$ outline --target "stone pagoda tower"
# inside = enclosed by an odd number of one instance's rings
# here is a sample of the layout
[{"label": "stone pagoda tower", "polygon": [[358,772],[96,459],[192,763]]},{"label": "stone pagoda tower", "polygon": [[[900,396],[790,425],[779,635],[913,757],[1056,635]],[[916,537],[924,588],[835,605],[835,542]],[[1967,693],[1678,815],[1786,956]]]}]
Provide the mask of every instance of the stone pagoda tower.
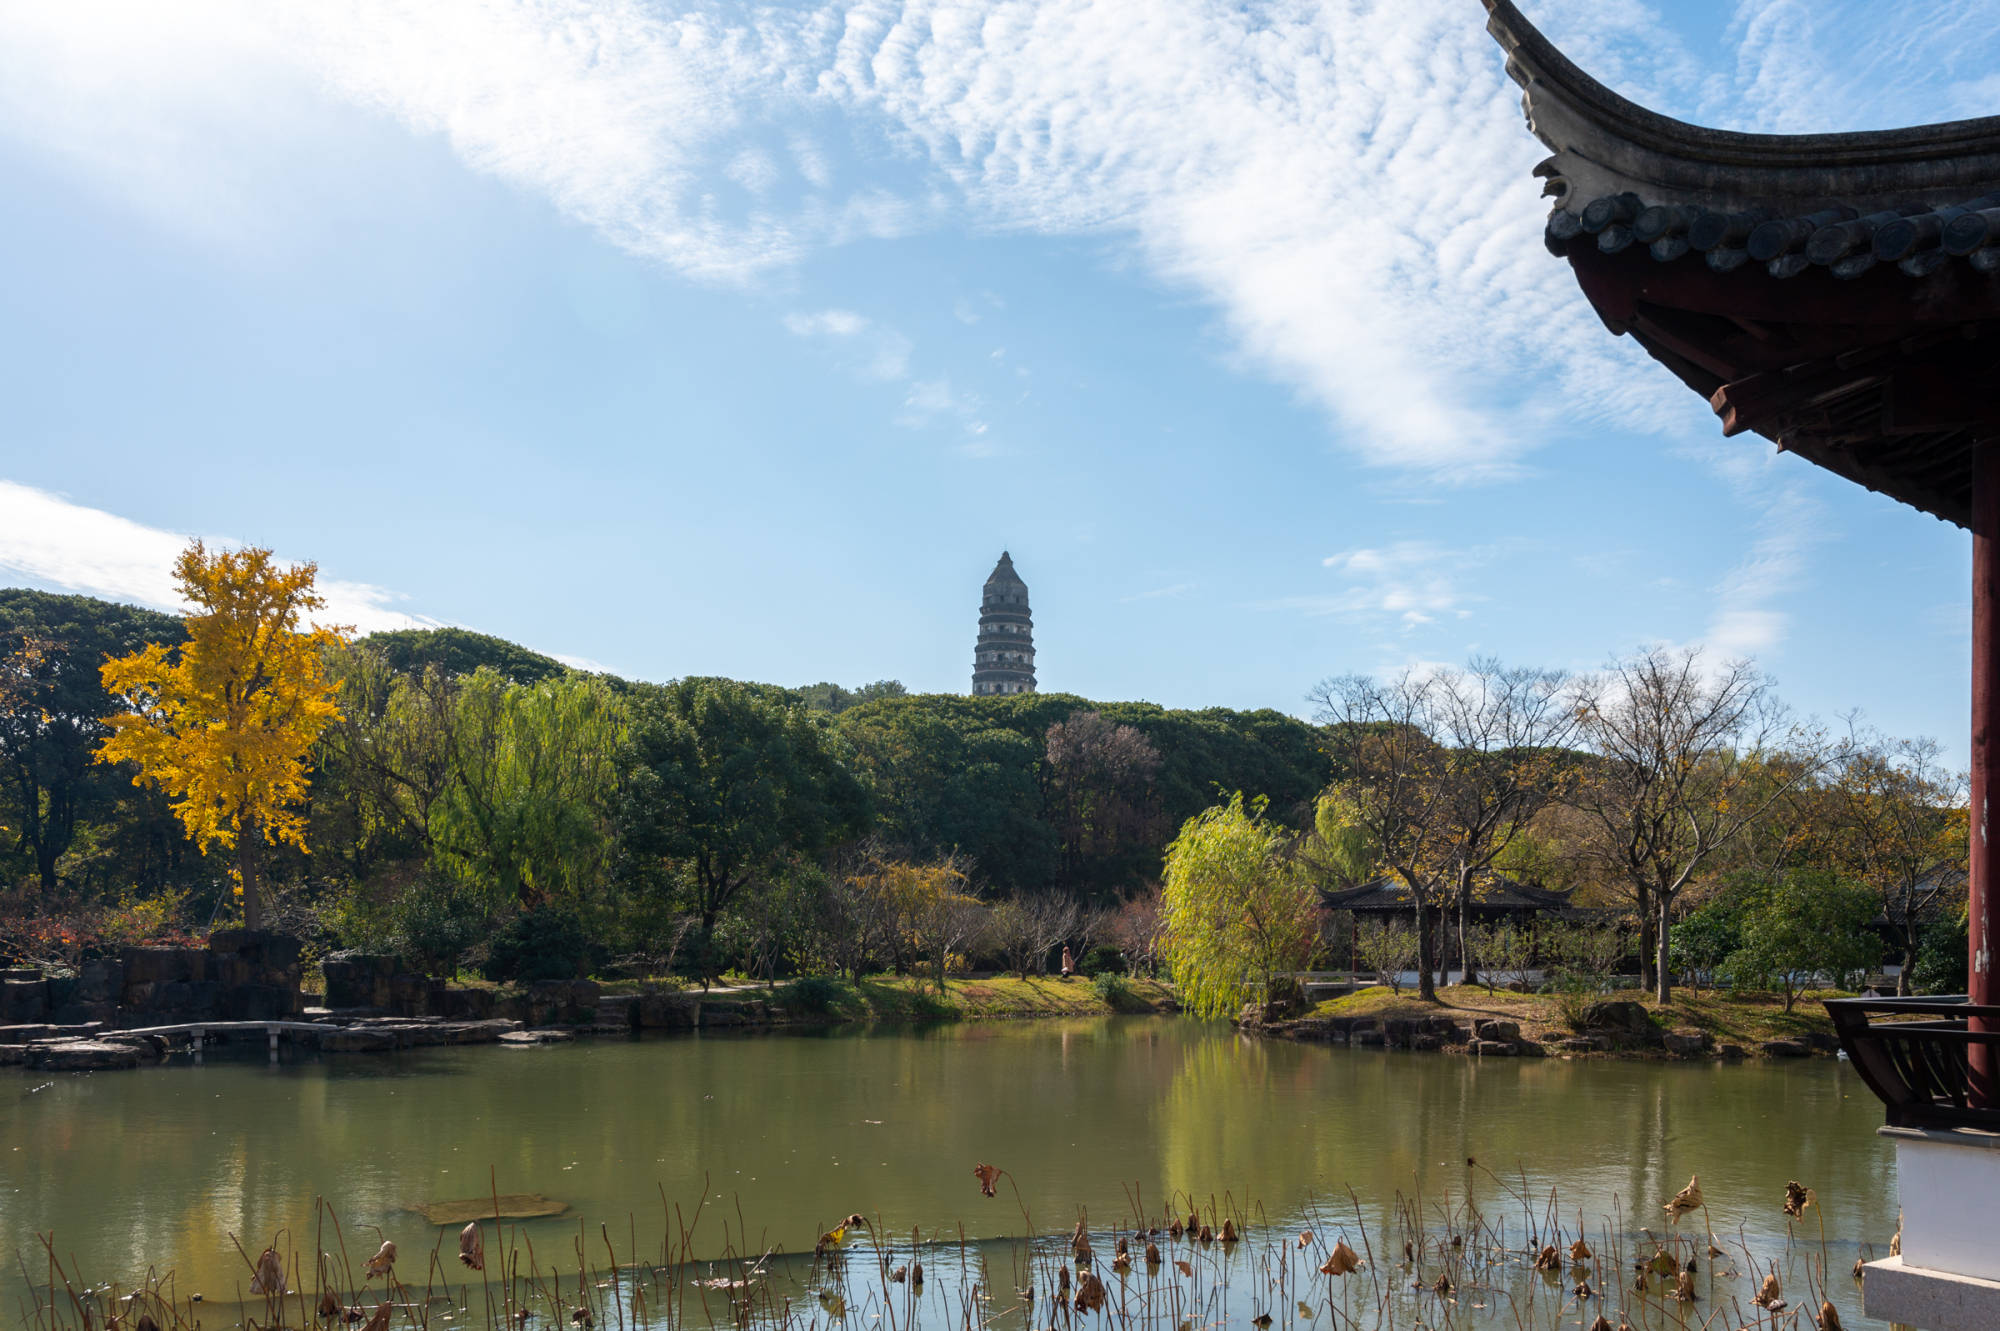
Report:
[{"label": "stone pagoda tower", "polygon": [[1032,626],[1027,587],[1015,570],[1008,553],[1004,552],[984,585],[973,677],[973,692],[975,696],[1034,692],[1036,688]]}]

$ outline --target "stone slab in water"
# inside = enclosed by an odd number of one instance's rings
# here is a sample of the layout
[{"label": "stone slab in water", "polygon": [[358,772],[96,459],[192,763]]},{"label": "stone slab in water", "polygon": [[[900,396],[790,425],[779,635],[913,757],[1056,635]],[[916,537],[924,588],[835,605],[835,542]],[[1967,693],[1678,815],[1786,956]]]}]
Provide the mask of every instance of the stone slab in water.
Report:
[{"label": "stone slab in water", "polygon": [[561,1215],[569,1209],[567,1204],[536,1193],[526,1194],[507,1194],[470,1199],[434,1201],[416,1205],[410,1208],[434,1224],[442,1226],[462,1226],[472,1220],[541,1218]]},{"label": "stone slab in water", "polygon": [[572,1031],[547,1028],[528,1030],[513,1030],[499,1036],[499,1044],[515,1047],[559,1043],[573,1041],[575,1037]]},{"label": "stone slab in water", "polygon": [[40,1069],[52,1071],[84,1071],[137,1068],[143,1055],[134,1044],[87,1040],[75,1040],[54,1044],[30,1046],[29,1060]]}]

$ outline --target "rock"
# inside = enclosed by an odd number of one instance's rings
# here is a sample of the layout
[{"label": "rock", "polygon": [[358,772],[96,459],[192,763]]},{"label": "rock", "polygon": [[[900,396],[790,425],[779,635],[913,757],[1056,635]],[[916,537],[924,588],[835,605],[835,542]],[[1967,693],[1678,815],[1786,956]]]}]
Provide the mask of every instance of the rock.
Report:
[{"label": "rock", "polygon": [[481,1020],[483,1021],[454,1024],[446,1028],[448,1044],[461,1044],[494,1043],[504,1036],[519,1029],[515,1022],[501,1020]]},{"label": "rock", "polygon": [[641,993],[637,1006],[636,1023],[641,1029],[684,1029],[694,1027],[698,1018],[698,1004],[690,997],[675,993],[655,992]]},{"label": "rock", "polygon": [[1605,1035],[1618,1044],[1650,1045],[1659,1043],[1659,1033],[1650,1015],[1641,1003],[1630,1000],[1605,1000],[1590,1004],[1582,1014],[1581,1033]]},{"label": "rock", "polygon": [[39,981],[46,978],[40,968],[31,966],[0,967],[0,982],[22,982]]},{"label": "rock", "polygon": [[10,979],[0,982],[0,1026],[41,1022],[48,1014],[48,986],[46,981],[38,977],[31,979]]},{"label": "rock", "polygon": [[72,1001],[88,1004],[117,1004],[122,997],[124,985],[124,969],[121,962],[107,959],[96,959],[84,963],[78,973],[76,986],[72,993]]},{"label": "rock", "polygon": [[1605,1047],[1601,1037],[1583,1036],[1572,1036],[1552,1041],[1553,1048],[1566,1053],[1588,1053],[1601,1051]]},{"label": "rock", "polygon": [[1699,1056],[1707,1052],[1712,1043],[1712,1038],[1708,1033],[1694,1029],[1684,1028],[1666,1033],[1661,1037],[1663,1045],[1667,1052],[1676,1056],[1687,1057]]},{"label": "rock", "polygon": [[1809,1056],[1810,1051],[1806,1045],[1800,1042],[1782,1039],[1764,1041],[1760,1046],[1761,1053],[1767,1057],[1780,1058],[1796,1058]]},{"label": "rock", "polygon": [[733,1004],[704,1002],[700,1004],[698,1020],[702,1028],[738,1026],[748,1024],[746,1013],[739,1007]]},{"label": "rock", "polygon": [[1742,1045],[1734,1043],[1721,1043],[1716,1050],[1718,1056],[1727,1059],[1741,1059],[1747,1057],[1748,1052]]},{"label": "rock", "polygon": [[384,1052],[402,1047],[403,1037],[399,1030],[364,1026],[331,1029],[317,1037],[320,1049],[330,1052]]},{"label": "rock", "polygon": [[1358,1024],[1350,1033],[1351,1043],[1358,1046],[1378,1047],[1384,1045],[1385,1039],[1383,1032],[1372,1027],[1363,1027]]},{"label": "rock", "polygon": [[570,1042],[575,1039],[574,1033],[567,1030],[545,1028],[541,1029],[510,1031],[499,1036],[498,1043],[511,1047],[521,1047]]},{"label": "rock", "polygon": [[1471,1028],[1454,1021],[1448,1023],[1445,1029],[1439,1032],[1440,1036],[1446,1043],[1454,1045],[1461,1045],[1469,1043],[1474,1037]]},{"label": "rock", "polygon": [[1482,1039],[1473,1041],[1471,1046],[1472,1052],[1484,1056],[1492,1056],[1496,1057],[1513,1056],[1517,1054],[1516,1042]]},{"label": "rock", "polygon": [[62,1026],[85,1026],[108,1027],[115,1022],[117,1015],[116,1003],[110,1001],[92,1002],[70,1001],[55,1009],[50,1015],[51,1024]]},{"label": "rock", "polygon": [[1514,1050],[1517,1056],[1534,1058],[1547,1056],[1549,1051],[1545,1045],[1534,1040],[1525,1038],[1515,1043]]},{"label": "rock", "polygon": [[1491,1042],[1514,1042],[1520,1038],[1520,1029],[1518,1023],[1510,1020],[1492,1019],[1478,1019],[1473,1023],[1473,1035],[1479,1040]]},{"label": "rock", "polygon": [[388,1008],[391,1001],[390,978],[406,969],[397,955],[348,950],[332,954],[321,963],[325,1006],[332,1008]]},{"label": "rock", "polygon": [[1444,1044],[1443,1038],[1434,1034],[1426,1033],[1412,1036],[1409,1043],[1410,1049],[1418,1051],[1436,1051],[1442,1048]]},{"label": "rock", "polygon": [[296,1014],[299,1008],[298,991],[271,984],[244,983],[226,991],[224,1002],[225,1020],[267,1021],[284,1020]]},{"label": "rock", "polygon": [[125,1069],[138,1067],[142,1057],[140,1050],[129,1043],[113,1043],[95,1040],[72,1040],[58,1043],[29,1046],[28,1060],[33,1066],[50,1071],[88,1071]]}]

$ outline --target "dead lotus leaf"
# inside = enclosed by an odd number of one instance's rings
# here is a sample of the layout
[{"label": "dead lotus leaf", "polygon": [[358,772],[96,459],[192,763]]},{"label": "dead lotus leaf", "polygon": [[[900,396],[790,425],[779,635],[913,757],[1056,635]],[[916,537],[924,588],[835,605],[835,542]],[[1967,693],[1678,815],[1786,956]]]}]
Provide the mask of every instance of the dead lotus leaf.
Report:
[{"label": "dead lotus leaf", "polygon": [[1198,1240],[1205,1245],[1215,1241],[1215,1236],[1213,1231],[1207,1224],[1201,1226],[1198,1236]]},{"label": "dead lotus leaf", "polygon": [[1592,1251],[1584,1240],[1580,1238],[1570,1245],[1569,1252],[1569,1258],[1572,1264],[1588,1264],[1592,1259]]},{"label": "dead lotus leaf", "polygon": [[318,1316],[323,1320],[331,1320],[338,1317],[342,1310],[341,1305],[331,1289],[323,1292],[317,1308]]},{"label": "dead lotus leaf", "polygon": [[1086,1271],[1079,1278],[1074,1304],[1076,1310],[1082,1312],[1095,1312],[1103,1309],[1107,1296],[1105,1286],[1094,1274]]},{"label": "dead lotus leaf", "polygon": [[133,1331],[161,1331],[157,1323],[149,1313],[142,1312],[134,1326]]},{"label": "dead lotus leaf", "polygon": [[1066,1295],[1071,1286],[1072,1280],[1070,1271],[1066,1263],[1058,1267],[1058,1294]]},{"label": "dead lotus leaf", "polygon": [[1131,1263],[1130,1254],[1124,1251],[1119,1251],[1114,1256],[1112,1264],[1114,1270],[1122,1272],[1130,1269]]},{"label": "dead lotus leaf", "polygon": [[1192,1277],[1193,1273],[1193,1268],[1190,1262],[1183,1259],[1176,1259],[1174,1265],[1179,1273],[1184,1276]]},{"label": "dead lotus leaf", "polygon": [[392,1273],[397,1254],[396,1245],[391,1241],[385,1239],[375,1255],[368,1259],[364,1265],[366,1277],[386,1276]]},{"label": "dead lotus leaf", "polygon": [[1857,1256],[1852,1271],[1852,1278],[1858,1281],[1864,1279],[1865,1259]]},{"label": "dead lotus leaf", "polygon": [[1326,1260],[1319,1269],[1321,1274],[1332,1276],[1344,1276],[1358,1270],[1360,1264],[1357,1254],[1341,1239],[1336,1244]]},{"label": "dead lotus leaf", "polygon": [[1129,1254],[1128,1242],[1127,1238],[1121,1235],[1116,1239],[1115,1246],[1115,1255],[1125,1256]]},{"label": "dead lotus leaf", "polygon": [[1311,1246],[1314,1237],[1310,1231],[1303,1231],[1298,1235],[1296,1246],[1302,1249]]},{"label": "dead lotus leaf", "polygon": [[1600,1312],[1587,1331],[1613,1331],[1612,1325],[1604,1314]]},{"label": "dead lotus leaf", "polygon": [[1179,1219],[1175,1218],[1170,1223],[1168,1227],[1168,1233],[1170,1238],[1177,1239],[1184,1233],[1184,1227]]},{"label": "dead lotus leaf", "polygon": [[1148,1241],[1145,1250],[1145,1258],[1149,1267],[1161,1265],[1162,1257],[1155,1243]]},{"label": "dead lotus leaf", "polygon": [[1703,1207],[1704,1201],[1697,1174],[1691,1177],[1690,1183],[1679,1192],[1662,1207],[1675,1224],[1683,1215]]},{"label": "dead lotus leaf", "polygon": [[1800,1217],[1806,1207],[1812,1204],[1814,1197],[1811,1191],[1795,1180],[1787,1181],[1785,1199],[1783,1205],[1784,1213],[1792,1217]]},{"label": "dead lotus leaf", "polygon": [[590,1310],[586,1307],[579,1306],[572,1313],[570,1319],[573,1325],[588,1328],[594,1326],[594,1318]]},{"label": "dead lotus leaf", "polygon": [[1263,1331],[1271,1326],[1273,1319],[1268,1313],[1261,1313],[1252,1318],[1252,1324],[1260,1329],[1258,1331]]},{"label": "dead lotus leaf", "polygon": [[1432,1286],[1432,1291],[1436,1294],[1442,1296],[1448,1296],[1454,1293],[1455,1287],[1448,1274],[1441,1272],[1437,1279]]},{"label": "dead lotus leaf", "polygon": [[1089,1261],[1092,1252],[1084,1218],[1080,1216],[1071,1237],[1073,1251],[1080,1263]]},{"label": "dead lotus leaf", "polygon": [[485,1265],[483,1235],[478,1221],[471,1221],[460,1232],[460,1244],[459,1259],[464,1266],[475,1271],[484,1271]]},{"label": "dead lotus leaf", "polygon": [[260,1255],[255,1266],[250,1288],[251,1294],[270,1295],[282,1295],[288,1292],[281,1261],[274,1248],[268,1247]]},{"label": "dead lotus leaf", "polygon": [[1766,1275],[1753,1302],[1759,1306],[1769,1309],[1774,1303],[1783,1304],[1780,1282],[1774,1272]]},{"label": "dead lotus leaf", "polygon": [[1315,1311],[1311,1305],[1302,1300],[1297,1305],[1301,1317],[1308,1321],[1313,1320],[1316,1315]]},{"label": "dead lotus leaf", "polygon": [[568,1204],[536,1193],[426,1202],[410,1208],[436,1226],[459,1226],[474,1220],[543,1218],[560,1215],[568,1210]]},{"label": "dead lotus leaf", "polygon": [[1595,1298],[1596,1294],[1587,1278],[1578,1283],[1572,1290],[1573,1296],[1580,1300],[1587,1301]]},{"label": "dead lotus leaf", "polygon": [[922,1262],[917,1262],[912,1265],[910,1273],[910,1282],[916,1286],[921,1286],[924,1278]]},{"label": "dead lotus leaf", "polygon": [[379,1305],[368,1319],[363,1331],[387,1331],[393,1306],[391,1302],[385,1300]]},{"label": "dead lotus leaf", "polygon": [[1561,1259],[1557,1248],[1553,1244],[1543,1247],[1536,1257],[1534,1264],[1534,1269],[1546,1273],[1552,1273],[1559,1272],[1561,1268]]},{"label": "dead lotus leaf", "polygon": [[1001,1172],[997,1166],[983,1163],[976,1163],[973,1171],[979,1183],[981,1195],[987,1197],[995,1197],[997,1180]]},{"label": "dead lotus leaf", "polygon": [[1201,1228],[1201,1224],[1198,1213],[1191,1212],[1188,1217],[1185,1227],[1186,1231],[1191,1234],[1195,1233]]},{"label": "dead lotus leaf", "polygon": [[1660,1275],[1674,1275],[1678,1270],[1678,1264],[1672,1256],[1663,1248],[1657,1249],[1649,1264],[1652,1271]]},{"label": "dead lotus leaf", "polygon": [[1696,1298],[1693,1273],[1684,1271],[1678,1275],[1674,1291],[1674,1298],[1682,1302],[1694,1302]]},{"label": "dead lotus leaf", "polygon": [[1829,1302],[1823,1300],[1818,1319],[1819,1331],[1843,1331],[1842,1324],[1836,1308]]},{"label": "dead lotus leaf", "polygon": [[1646,1267],[1642,1263],[1631,1287],[1632,1292],[1638,1294],[1645,1294],[1650,1293],[1651,1288]]},{"label": "dead lotus leaf", "polygon": [[889,1278],[892,1283],[904,1283],[908,1277],[908,1266],[898,1266],[890,1272]]}]

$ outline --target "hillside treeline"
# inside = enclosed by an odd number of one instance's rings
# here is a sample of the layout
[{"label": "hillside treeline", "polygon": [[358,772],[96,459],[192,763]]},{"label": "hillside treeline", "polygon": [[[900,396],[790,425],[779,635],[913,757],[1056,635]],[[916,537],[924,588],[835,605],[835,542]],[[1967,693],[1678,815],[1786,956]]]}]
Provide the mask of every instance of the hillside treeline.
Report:
[{"label": "hillside treeline", "polygon": [[[306,848],[274,847],[264,868],[267,922],[308,935],[322,947],[393,947],[440,971],[490,958],[510,936],[593,967],[786,970],[829,963],[838,894],[889,864],[952,865],[953,882],[988,902],[1059,903],[1093,919],[1157,883],[1164,849],[1182,823],[1231,790],[1266,793],[1275,817],[1302,825],[1333,773],[1317,728],[1276,711],[1180,710],[1051,694],[983,698],[908,694],[896,683],[796,688],[702,677],[657,684],[581,673],[509,642],[457,629],[379,633],[330,650],[341,713],[313,748]],[[19,959],[59,962],[128,942],[200,931],[235,911],[227,857],[196,851],[162,795],[124,766],[92,761],[117,702],[104,691],[98,667],[147,643],[179,644],[180,618],[92,598],[0,589],[0,949]]]}]

